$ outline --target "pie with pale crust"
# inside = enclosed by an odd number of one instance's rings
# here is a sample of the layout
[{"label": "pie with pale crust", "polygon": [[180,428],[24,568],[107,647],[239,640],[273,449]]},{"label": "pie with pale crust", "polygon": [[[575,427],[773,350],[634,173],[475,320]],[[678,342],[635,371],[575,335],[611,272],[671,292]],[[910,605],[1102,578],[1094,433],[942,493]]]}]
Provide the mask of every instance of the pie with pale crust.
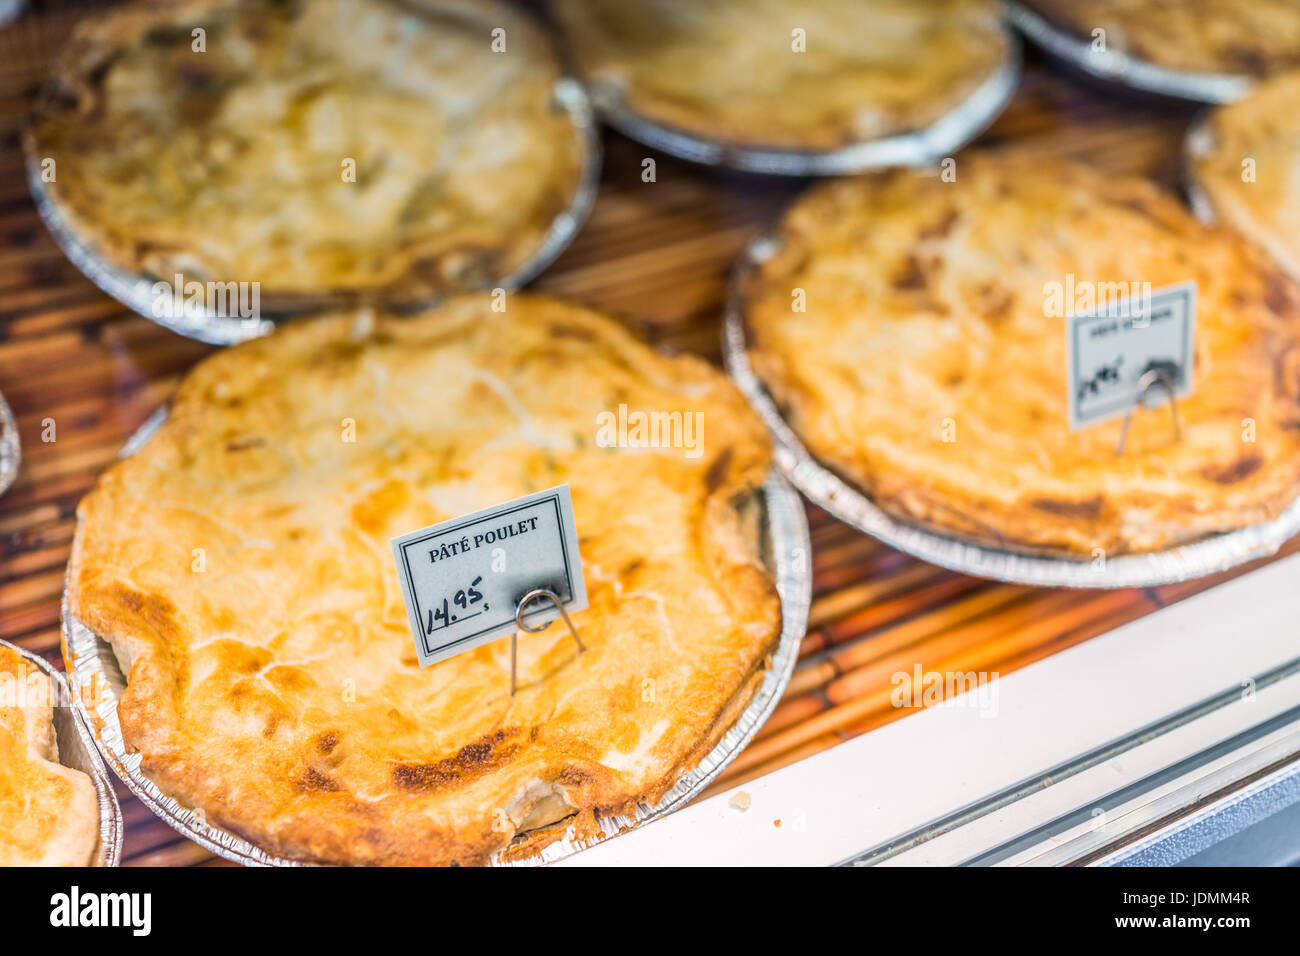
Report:
[{"label": "pie with pale crust", "polygon": [[[522,268],[540,249],[580,188],[585,160],[581,137],[553,95],[562,71],[545,35],[522,13],[502,3],[459,0],[146,0],[110,10],[78,24],[28,132],[30,156],[55,160],[55,179],[43,186],[78,238],[121,269],[167,280],[261,283],[261,296],[374,292],[405,300],[486,286]],[[493,52],[493,30],[503,30],[504,52]],[[191,31],[205,30],[201,52]]]},{"label": "pie with pale crust", "polygon": [[1246,100],[1215,110],[1189,139],[1189,171],[1195,186],[1208,202],[1214,217],[1264,247],[1292,277],[1300,279],[1300,239],[1294,226],[1300,219],[1300,72],[1291,72],[1261,83]]},{"label": "pie with pale crust", "polygon": [[1300,4],[1292,0],[1199,0],[1193,4],[1182,0],[1021,0],[1026,5],[1058,27],[1091,42],[1094,30],[1104,29],[1107,49],[1168,69],[1198,73],[1262,76],[1300,65]]},{"label": "pie with pale crust", "polygon": [[[497,313],[486,296],[455,297],[442,309],[404,320],[354,313],[296,324],[203,361],[182,384],[160,430],[141,451],[111,468],[82,503],[69,572],[71,612],[112,644],[129,679],[118,708],[125,741],[163,791],[275,853],[303,860],[373,864],[483,863],[497,850],[530,853],[572,827],[580,837],[594,833],[596,814],[620,814],[664,794],[715,745],[754,694],[781,629],[781,609],[772,579],[760,561],[756,491],[770,470],[766,431],[729,381],[698,358],[660,356],[600,314],[557,301],[520,295]],[[561,483],[569,483],[590,607],[572,616],[587,650],[580,655],[562,622],[519,638],[519,694],[510,698],[508,636],[421,670],[418,665],[389,541],[393,536]],[[681,448],[619,448],[598,443],[598,416],[620,407],[703,415],[699,457]]]},{"label": "pie with pale crust", "polygon": [[634,113],[653,122],[707,139],[728,141],[747,146],[805,150],[825,150],[926,128],[961,104],[1002,66],[1009,47],[994,0],[880,0],[870,3],[842,0],[800,6],[781,0],[740,0],[707,4],[692,0],[635,0],[613,4],[599,0],[554,0],[552,6],[587,81],[610,91]]},{"label": "pie with pale crust", "polygon": [[0,866],[88,866],[94,862],[98,847],[98,797],[93,781],[83,772],[61,765],[53,719],[53,689],[49,676],[10,647],[0,646]]},{"label": "pie with pale crust", "polygon": [[[982,544],[1019,550],[1083,556],[1157,549],[1276,517],[1300,492],[1300,289],[1258,251],[1232,234],[1197,223],[1174,198],[1149,181],[1114,177],[1035,155],[960,156],[954,182],[926,172],[898,172],[824,183],[797,200],[776,229],[774,254],[737,280],[752,365],[808,449],[897,517]],[[1178,401],[1183,437],[1175,441],[1167,407],[1135,414],[1123,454],[1117,457],[1118,419],[1073,433],[1068,424],[1065,318],[1052,310],[1048,284],[1149,282],[1154,289],[1188,280],[1197,282],[1194,393]],[[807,312],[793,310],[801,293]]]}]

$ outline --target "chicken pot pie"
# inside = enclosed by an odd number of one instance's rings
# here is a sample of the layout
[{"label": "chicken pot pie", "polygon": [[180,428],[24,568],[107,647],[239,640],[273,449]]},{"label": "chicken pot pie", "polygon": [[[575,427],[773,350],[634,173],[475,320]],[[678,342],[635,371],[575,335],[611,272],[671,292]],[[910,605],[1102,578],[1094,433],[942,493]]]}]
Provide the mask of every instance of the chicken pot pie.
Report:
[{"label": "chicken pot pie", "polygon": [[167,280],[260,283],[260,296],[371,293],[412,301],[491,284],[529,268],[556,231],[571,229],[566,213],[581,188],[587,161],[584,136],[554,97],[561,70],[547,39],[526,17],[501,3],[449,0],[186,0],[132,3],[81,22],[61,58],[27,137],[30,157],[54,159],[55,178],[42,186],[80,241],[121,270]]},{"label": "chicken pot pie", "polygon": [[1264,247],[1293,278],[1300,279],[1300,239],[1294,227],[1300,215],[1300,72],[1291,72],[1264,82],[1246,100],[1215,110],[1188,138],[1188,168],[1197,197],[1205,201],[1214,217]]},{"label": "chicken pot pie", "polygon": [[[497,313],[487,297],[469,296],[408,320],[351,313],[294,325],[204,360],[178,389],[165,424],[141,451],[111,468],[81,505],[68,580],[71,613],[112,644],[129,679],[118,708],[124,739],[158,786],[209,819],[282,856],[334,864],[483,864],[495,851],[530,852],[572,828],[592,836],[595,814],[620,814],[664,794],[718,742],[756,691],[781,630],[780,598],[761,560],[755,493],[770,469],[767,433],[728,379],[695,357],[667,358],[638,343],[617,323],[590,311],[549,299],[515,296]],[[580,656],[563,622],[519,638],[519,691],[511,698],[508,636],[424,669],[418,666],[389,539],[402,533],[561,483],[569,483],[590,607],[571,616],[587,649]],[[611,447],[599,439],[598,416],[621,408],[698,415],[695,448]]]},{"label": "chicken pot pie", "polygon": [[1263,76],[1300,64],[1300,5],[1293,0],[1201,0],[1195,4],[1179,0],[1020,0],[1024,4],[1061,29],[1091,42],[1097,29],[1104,29],[1107,49],[1165,69],[1197,73]]},{"label": "chicken pot pie", "polygon": [[924,129],[957,108],[1003,66],[1009,47],[994,0],[938,0],[926,3],[892,0],[865,3],[843,0],[800,6],[781,0],[737,0],[725,3],[701,3],[690,0],[635,0],[618,4],[595,0],[554,0],[552,6],[584,75],[602,99],[614,99],[646,120],[708,140],[722,140],[749,147],[820,151]]},{"label": "chicken pot pie", "polygon": [[[780,223],[772,256],[738,277],[737,301],[745,322],[750,363],[808,450],[897,517],[979,544],[1020,551],[1082,557],[1153,550],[1273,518],[1293,501],[1300,484],[1300,289],[1247,243],[1194,221],[1174,198],[1146,180],[1105,176],[1078,165],[1010,154],[961,157],[954,182],[929,173],[899,172],[825,183],[798,200]],[[1135,414],[1123,454],[1117,457],[1118,419],[1073,433],[1068,426],[1065,317],[1053,311],[1050,289],[1148,281],[1154,289],[1188,280],[1197,282],[1194,393],[1178,401],[1183,438],[1175,440],[1167,407]]]},{"label": "chicken pot pie", "polygon": [[53,720],[53,692],[50,677],[12,648],[0,646],[0,866],[88,866],[95,862],[99,836],[99,809],[97,792],[90,776],[61,764]]}]

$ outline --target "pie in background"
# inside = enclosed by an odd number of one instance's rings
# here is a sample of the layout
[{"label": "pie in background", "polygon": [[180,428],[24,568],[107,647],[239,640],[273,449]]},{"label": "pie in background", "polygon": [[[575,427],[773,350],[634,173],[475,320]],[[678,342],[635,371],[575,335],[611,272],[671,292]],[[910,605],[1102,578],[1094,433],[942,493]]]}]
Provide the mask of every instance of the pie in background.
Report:
[{"label": "pie in background", "polygon": [[99,813],[97,792],[93,780],[83,772],[61,765],[53,719],[53,693],[49,676],[12,648],[0,646],[0,866],[87,866],[94,863],[99,841]]},{"label": "pie in background", "polygon": [[[1300,289],[1248,242],[1195,221],[1175,198],[1146,180],[1118,177],[1036,155],[1004,153],[959,156],[954,182],[930,172],[898,172],[825,182],[798,199],[776,228],[774,254],[737,280],[751,365],[809,451],[898,517],[983,546],[1084,558],[1163,548],[1276,517],[1300,490]],[[1120,420],[1072,432],[1068,424],[1065,318],[1050,309],[1048,284],[1066,281],[1095,283],[1150,282],[1152,290],[1191,279],[1197,283],[1194,394],[1178,401],[1183,440],[1175,441],[1167,406],[1135,414],[1123,455],[1116,456]],[[802,290],[807,312],[793,311],[795,290]]]},{"label": "pie in background", "polygon": [[[705,139],[761,148],[822,151],[924,129],[954,110],[1003,66],[1009,45],[994,0],[875,0],[869,3],[841,0],[800,5],[781,0],[734,0],[711,3],[688,0],[554,0],[551,5],[583,74],[591,86],[613,90],[632,112],[652,122]],[[795,51],[795,29],[804,30],[804,51]]]},{"label": "pie in background", "polygon": [[[439,310],[401,319],[361,312],[296,323],[206,359],[181,384],[162,428],[138,453],[112,466],[81,504],[69,573],[71,612],[112,645],[129,680],[118,707],[125,742],[162,790],[273,853],[302,860],[366,864],[484,863],[499,849],[526,855],[573,828],[580,837],[595,833],[595,814],[621,814],[663,795],[717,743],[757,690],[783,622],[774,583],[761,561],[758,491],[770,468],[769,436],[730,380],[698,358],[659,355],[600,313],[549,299],[512,294],[503,313],[485,296],[455,297]],[[587,649],[580,656],[563,622],[519,639],[519,691],[510,698],[509,636],[423,669],[418,666],[390,543],[393,536],[562,483],[569,483],[590,607],[571,616]],[[620,408],[702,415],[698,457],[688,448],[607,447],[598,440],[600,415]]]},{"label": "pie in background", "polygon": [[1261,77],[1300,65],[1300,5],[1293,0],[1199,0],[1193,4],[1182,0],[1020,0],[1054,25],[1091,43],[1094,30],[1104,29],[1107,49],[1159,67],[1186,72]]},{"label": "pie in background", "polygon": [[1214,110],[1189,138],[1188,169],[1193,185],[1208,202],[1215,218],[1262,246],[1294,278],[1300,279],[1300,237],[1295,228],[1300,219],[1300,72],[1290,72],[1260,83],[1245,100]]},{"label": "pie in background", "polygon": [[[29,157],[54,159],[56,178],[44,188],[81,241],[125,272],[171,280],[259,282],[262,296],[370,292],[411,302],[491,284],[528,264],[573,202],[583,177],[585,146],[565,110],[553,101],[561,68],[546,35],[516,8],[489,0],[300,0],[288,3],[271,0],[138,0],[80,22],[61,56],[28,133]],[[505,30],[506,52],[492,52],[493,28]],[[205,51],[195,52],[193,31],[202,28]]]}]

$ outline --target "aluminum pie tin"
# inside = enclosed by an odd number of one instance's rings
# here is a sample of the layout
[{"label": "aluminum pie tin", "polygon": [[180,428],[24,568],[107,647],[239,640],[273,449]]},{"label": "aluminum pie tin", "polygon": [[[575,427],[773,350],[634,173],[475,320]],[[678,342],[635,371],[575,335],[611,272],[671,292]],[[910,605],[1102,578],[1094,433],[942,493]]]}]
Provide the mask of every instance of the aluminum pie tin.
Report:
[{"label": "aluminum pie tin", "polygon": [[99,835],[95,865],[109,867],[120,865],[124,827],[122,814],[111,782],[90,729],[80,708],[73,705],[74,699],[64,676],[42,657],[1,640],[0,646],[12,649],[25,659],[39,667],[50,681],[53,695],[53,721],[61,765],[86,773],[92,781],[96,790],[99,815]]},{"label": "aluminum pie tin", "polygon": [[1195,579],[1271,555],[1300,530],[1300,497],[1273,520],[1160,551],[1081,560],[1024,553],[982,546],[920,527],[887,514],[865,494],[816,460],[802,444],[751,367],[747,352],[740,288],[743,276],[773,254],[779,241],[769,236],[752,243],[736,268],[724,322],[723,360],[729,374],[769,428],[775,440],[774,459],[778,467],[806,497],[838,519],[918,559],[967,575],[1030,586],[1077,588],[1149,587]]},{"label": "aluminum pie tin", "polygon": [[1246,95],[1254,83],[1254,77],[1242,74],[1221,74],[1179,70],[1158,66],[1117,51],[1096,52],[1091,49],[1091,38],[1084,38],[1062,29],[1017,0],[1003,0],[1008,19],[1037,46],[1054,59],[1089,76],[1133,90],[1192,101],[1217,104],[1233,102]]},{"label": "aluminum pie tin", "polygon": [[[136,313],[176,333],[214,345],[232,345],[270,332],[278,321],[339,309],[370,305],[406,310],[436,305],[437,296],[415,300],[359,291],[323,291],[319,294],[287,294],[270,291],[260,297],[259,317],[244,318],[186,309],[183,315],[155,315],[153,286],[160,281],[171,282],[171,278],[125,271],[105,257],[80,233],[50,193],[41,175],[41,158],[33,135],[23,136],[28,185],[35,205],[46,227],[66,257],[98,287]],[[565,75],[554,84],[553,107],[568,114],[582,153],[581,168],[569,206],[552,221],[549,231],[532,255],[517,269],[482,286],[514,291],[532,280],[562,253],[579,231],[594,203],[600,176],[602,154],[596,115],[582,83]]]},{"label": "aluminum pie tin", "polygon": [[[764,560],[775,580],[782,608],[782,631],[761,685],[736,722],[697,767],[683,774],[669,792],[655,804],[638,804],[633,815],[597,817],[599,837],[577,840],[572,831],[531,858],[492,861],[503,866],[533,865],[554,862],[681,808],[705,789],[755,736],[777,705],[793,671],[806,627],[811,598],[811,543],[802,500],[775,469],[761,488],[764,536]],[[303,862],[271,854],[240,836],[206,822],[200,812],[184,806],[158,788],[140,769],[141,757],[126,750],[116,706],[127,683],[110,645],[70,613],[66,587],[62,607],[63,647],[75,708],[106,762],[136,797],[168,825],[214,854],[248,866],[303,866]],[[126,443],[120,457],[135,453],[147,443],[167,416],[164,408],[149,418]]]},{"label": "aluminum pie tin", "polygon": [[19,437],[14,417],[10,408],[4,397],[0,393],[0,494],[7,490],[16,478],[21,462],[21,453]]},{"label": "aluminum pie tin", "polygon": [[921,130],[852,144],[830,151],[804,151],[742,145],[726,141],[706,139],[640,115],[628,106],[622,90],[615,84],[595,79],[588,84],[589,93],[603,119],[620,132],[643,144],[688,161],[763,174],[795,176],[824,176],[849,174],[897,166],[928,166],[957,152],[992,124],[1014,97],[1021,75],[1021,52],[1018,38],[1011,31],[1004,31],[1007,53],[999,67],[957,107],[928,127]]}]

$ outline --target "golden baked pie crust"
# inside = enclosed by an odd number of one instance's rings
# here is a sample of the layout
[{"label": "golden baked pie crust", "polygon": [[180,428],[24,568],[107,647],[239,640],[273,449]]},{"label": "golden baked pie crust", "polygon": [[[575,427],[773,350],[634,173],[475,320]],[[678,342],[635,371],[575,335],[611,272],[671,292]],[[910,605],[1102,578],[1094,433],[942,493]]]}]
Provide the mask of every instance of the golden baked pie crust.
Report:
[{"label": "golden baked pie crust", "polygon": [[1053,24],[1079,36],[1082,41],[1093,42],[1095,29],[1105,29],[1106,48],[1167,69],[1198,73],[1263,76],[1300,65],[1300,7],[1290,0],[1201,0],[1195,4],[1179,0],[1021,0]]},{"label": "golden baked pie crust", "polygon": [[[635,115],[708,140],[761,148],[822,151],[926,128],[961,104],[1002,66],[1008,49],[996,4],[985,0],[942,0],[920,4],[904,0],[879,0],[869,4],[843,0],[800,7],[781,0],[741,0],[725,3],[661,0],[608,3],[597,0],[557,0],[551,6],[588,81],[613,87]],[[806,45],[801,53],[792,49],[794,29],[803,29]]]},{"label": "golden baked pie crust", "polygon": [[[54,179],[42,186],[77,238],[121,270],[169,281],[259,282],[263,297],[369,293],[411,302],[489,285],[529,265],[576,198],[585,176],[585,141],[553,94],[562,71],[548,39],[520,10],[491,0],[303,0],[281,4],[266,0],[138,0],[81,21],[60,56],[25,138],[32,161],[54,160]],[[206,52],[194,52],[191,29],[206,29]],[[493,27],[505,30],[506,52],[491,50]]]},{"label": "golden baked pie crust", "polygon": [[1300,240],[1294,227],[1300,216],[1300,72],[1290,72],[1263,82],[1244,100],[1215,110],[1192,138],[1188,162],[1193,181],[1210,204],[1216,218],[1264,248],[1294,278],[1300,279]]},{"label": "golden baked pie crust", "polygon": [[[532,848],[557,836],[556,815],[583,831],[601,814],[624,813],[663,794],[714,745],[752,695],[781,630],[780,600],[759,558],[757,529],[747,505],[770,469],[767,434],[729,381],[697,358],[659,356],[598,313],[520,294],[499,314],[485,297],[454,298],[442,309],[407,320],[349,314],[296,325],[204,360],[181,385],[163,427],[141,451],[108,470],[82,504],[69,572],[71,612],[114,645],[130,679],[118,708],[125,741],[160,788],[272,852],[297,859],[339,863],[481,863],[519,838]],[[520,692],[510,699],[508,637],[424,669],[418,668],[388,540],[399,533],[563,482],[570,484],[590,607],[572,617],[589,649],[579,657],[562,623],[520,639]],[[701,412],[705,428],[698,459],[681,448],[612,448],[596,445],[597,414],[632,409]]]},{"label": "golden baked pie crust", "polygon": [[93,863],[99,840],[98,796],[93,782],[86,774],[61,764],[53,721],[52,684],[48,675],[11,648],[0,646],[0,866],[86,866]]},{"label": "golden baked pie crust", "polygon": [[[899,172],[819,184],[793,205],[779,225],[775,255],[741,278],[740,293],[751,363],[809,450],[897,516],[984,545],[1082,557],[1154,550],[1277,517],[1300,489],[1300,289],[1249,245],[1194,221],[1175,199],[1147,181],[1103,176],[1083,167],[1030,155],[998,154],[960,157],[955,183],[930,173]],[[1176,443],[1166,408],[1135,415],[1124,455],[1116,457],[1119,420],[1071,433],[1066,408],[1065,318],[1048,314],[1047,283],[1064,283],[1068,273],[1092,283],[1149,282],[1156,288],[1191,279],[1198,285],[1194,394],[1179,403],[1184,439]],[[806,313],[791,310],[796,289],[806,298]]]}]

